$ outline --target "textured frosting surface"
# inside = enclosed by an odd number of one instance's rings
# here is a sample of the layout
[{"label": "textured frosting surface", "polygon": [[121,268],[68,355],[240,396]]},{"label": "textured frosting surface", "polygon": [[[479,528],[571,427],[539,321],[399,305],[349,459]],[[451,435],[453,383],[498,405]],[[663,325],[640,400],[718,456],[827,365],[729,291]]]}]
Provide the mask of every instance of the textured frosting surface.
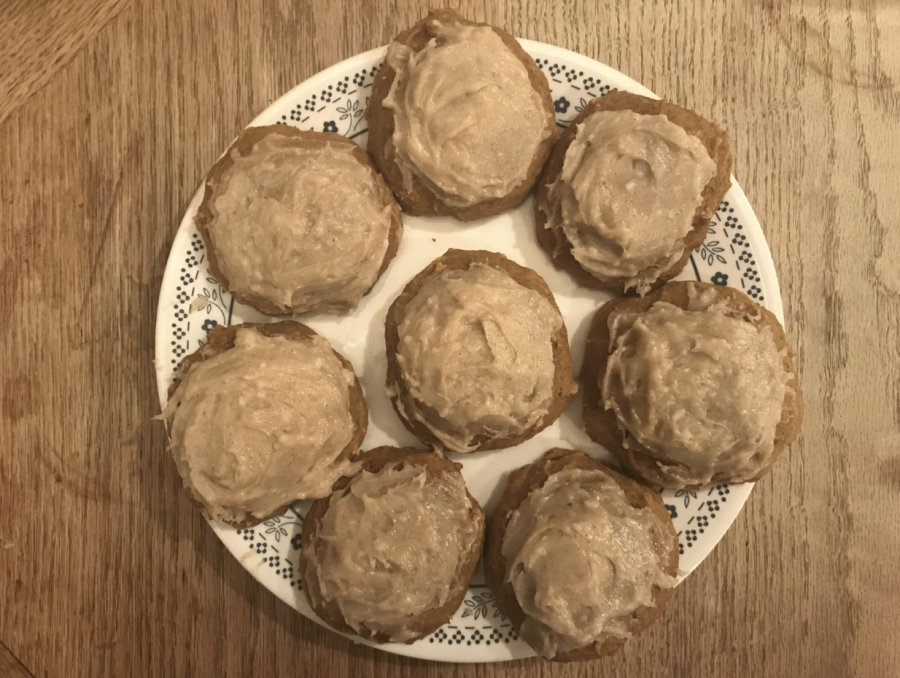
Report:
[{"label": "textured frosting surface", "polygon": [[[399,342],[397,358],[402,378],[412,398],[401,399],[400,404],[407,417],[421,421],[450,451],[467,452],[477,446],[477,436],[502,437],[521,434],[546,414],[554,393],[555,370],[552,337],[562,326],[561,314],[541,294],[518,283],[505,273],[485,264],[473,264],[466,270],[446,269],[426,282],[407,306],[398,326]],[[389,393],[396,395],[396,385],[389,387]]]},{"label": "textured frosting surface", "polygon": [[354,435],[355,426],[350,409],[350,387],[356,377],[342,365],[325,339],[317,335],[301,341],[277,336],[268,337],[248,328],[237,332],[234,348],[192,366],[168,403],[162,416],[168,421],[171,449],[181,475],[210,516],[235,522],[251,517],[263,519],[294,500],[326,496],[335,480],[353,471],[355,466],[341,457]]},{"label": "textured frosting surface", "polygon": [[604,407],[614,411],[628,447],[634,443],[659,456],[663,470],[690,485],[709,484],[717,474],[728,474],[736,483],[754,477],[773,455],[776,428],[781,418],[787,378],[782,357],[767,326],[757,317],[736,316],[710,288],[698,294],[693,289],[687,311],[666,302],[656,302],[646,313],[614,313],[610,318],[611,353],[601,385]]},{"label": "textured frosting surface", "polygon": [[510,517],[502,546],[502,553],[507,564],[507,581],[512,585],[517,601],[527,616],[519,633],[542,656],[551,658],[558,654],[595,643],[600,644],[609,637],[629,638],[628,625],[635,610],[654,605],[654,587],[671,588],[676,580],[665,571],[668,548],[665,529],[649,508],[632,508],[619,484],[603,471],[570,468],[554,474],[540,487],[532,490]]},{"label": "textured frosting surface", "polygon": [[461,567],[480,546],[480,525],[469,515],[472,507],[461,475],[448,473],[429,477],[424,467],[408,464],[398,469],[396,463],[374,473],[365,470],[352,479],[347,489],[333,493],[317,534],[321,547],[304,544],[305,556],[317,574],[307,582],[313,602],[335,601],[348,625],[358,631],[364,626],[370,631],[386,633],[392,642],[402,642],[416,636],[409,626],[423,613],[446,603],[457,586]]},{"label": "textured frosting surface", "polygon": [[208,231],[216,250],[218,263],[233,292],[276,305],[282,310],[297,313],[312,311],[349,311],[377,280],[387,249],[393,211],[381,195],[374,170],[355,157],[351,146],[333,143],[317,145],[291,137],[269,134],[255,145],[248,156],[233,151],[233,164],[214,187],[211,209],[214,216]]},{"label": "textured frosting surface", "polygon": [[578,125],[575,138],[567,149],[562,171],[550,190],[546,228],[560,228],[571,245],[574,258],[589,272],[599,277],[629,279],[628,287],[644,293],[659,276],[661,263],[671,263],[682,255],[681,239],[691,230],[695,213],[701,202],[703,189],[716,172],[716,166],[701,141],[662,115],[644,115],[625,110],[595,112]]},{"label": "textured frosting surface", "polygon": [[539,144],[546,138],[549,113],[531,82],[526,67],[490,27],[442,23],[435,19],[426,26],[433,37],[422,51],[414,52],[406,46],[394,41],[388,48],[387,62],[397,74],[383,105],[394,113],[393,146],[397,163],[409,189],[412,175],[416,176],[448,206],[465,207],[509,194],[525,179]]}]

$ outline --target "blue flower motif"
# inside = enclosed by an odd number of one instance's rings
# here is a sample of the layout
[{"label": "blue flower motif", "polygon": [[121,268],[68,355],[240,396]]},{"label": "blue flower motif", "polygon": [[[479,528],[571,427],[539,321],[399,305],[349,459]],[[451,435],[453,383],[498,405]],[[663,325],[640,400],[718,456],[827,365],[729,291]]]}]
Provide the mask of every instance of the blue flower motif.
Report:
[{"label": "blue flower motif", "polygon": [[561,114],[565,114],[570,106],[570,102],[564,97],[561,97],[554,102],[554,108],[557,113]]},{"label": "blue flower motif", "polygon": [[203,331],[208,332],[212,329],[218,325],[217,321],[213,319],[208,319],[203,322],[201,327]]},{"label": "blue flower motif", "polygon": [[339,131],[336,124],[334,121],[327,121],[324,123],[323,132],[331,132],[335,133]]},{"label": "blue flower motif", "polygon": [[677,512],[676,507],[673,505],[666,504],[665,507],[669,513],[670,514],[670,518],[674,519],[678,516]]},{"label": "blue flower motif", "polygon": [[720,286],[726,286],[728,281],[728,275],[721,272],[718,272],[712,277],[711,282],[714,284]]}]

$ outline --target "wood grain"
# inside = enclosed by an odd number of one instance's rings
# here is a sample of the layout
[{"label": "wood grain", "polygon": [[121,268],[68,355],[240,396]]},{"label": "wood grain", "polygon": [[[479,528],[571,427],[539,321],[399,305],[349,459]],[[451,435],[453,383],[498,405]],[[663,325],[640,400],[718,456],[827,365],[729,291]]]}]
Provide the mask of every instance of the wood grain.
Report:
[{"label": "wood grain", "polygon": [[0,73],[0,123],[32,94],[45,85],[58,70],[66,65],[95,34],[131,0],[83,0],[73,3],[66,0],[9,0],[0,5],[0,23],[3,39],[0,43],[0,63],[4,66]]},{"label": "wood grain", "polygon": [[15,658],[4,644],[0,641],[0,675],[4,678],[33,678],[33,675]]},{"label": "wood grain", "polygon": [[296,614],[257,584],[229,555],[183,496],[158,423],[152,360],[154,311],[165,259],[182,212],[208,167],[241,127],[286,89],[336,61],[384,43],[427,9],[413,0],[264,0],[252,3],[165,0],[19,1],[0,8],[0,451],[0,641],[36,676],[479,676],[732,676],[900,676],[895,613],[900,604],[900,286],[900,153],[900,13],[894,0],[737,0],[461,1],[459,11],[526,37],[567,47],[612,65],[675,101],[723,123],[731,134],[736,176],[750,197],[769,239],[782,287],[789,336],[798,351],[808,414],[800,440],[762,483],[716,552],[677,590],[663,620],[613,658],[589,665],[550,666],[537,660],[490,666],[443,666],[389,655],[351,644]]}]

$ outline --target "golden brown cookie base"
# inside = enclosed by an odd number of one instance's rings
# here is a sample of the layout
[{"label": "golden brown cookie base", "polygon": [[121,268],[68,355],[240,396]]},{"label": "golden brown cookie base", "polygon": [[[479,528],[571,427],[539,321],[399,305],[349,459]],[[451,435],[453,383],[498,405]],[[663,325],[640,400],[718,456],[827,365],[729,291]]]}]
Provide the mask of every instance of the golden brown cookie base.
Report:
[{"label": "golden brown cookie base", "polygon": [[[407,419],[399,403],[404,402],[413,404],[417,409],[423,407],[411,394],[402,377],[397,357],[399,342],[398,328],[408,304],[428,280],[446,270],[467,270],[473,264],[484,264],[504,273],[521,285],[539,293],[559,312],[554,297],[544,280],[534,271],[516,264],[501,254],[477,250],[472,251],[451,249],[434,261],[409,282],[388,311],[385,327],[385,335],[387,362],[387,386],[396,388],[398,394],[390,397],[395,411],[408,430],[425,443],[437,449],[444,449],[446,445],[421,422]],[[495,438],[480,436],[475,438],[475,451],[495,450],[514,446],[532,437],[555,421],[563,411],[577,390],[574,380],[566,328],[564,322],[552,338],[554,367],[553,397],[549,405],[547,413],[530,428],[520,435]]]},{"label": "golden brown cookie base", "polygon": [[542,207],[549,207],[550,193],[548,185],[556,182],[563,168],[566,152],[575,137],[578,124],[593,113],[600,111],[630,110],[643,115],[665,114],[669,120],[700,140],[716,164],[717,172],[702,191],[702,201],[695,214],[691,230],[681,241],[682,256],[671,265],[665,267],[665,259],[639,272],[638,276],[660,269],[658,278],[650,287],[656,288],[679,274],[685,266],[693,250],[705,240],[710,220],[731,184],[730,177],[732,158],[726,133],[716,125],[690,111],[666,102],[626,92],[617,91],[591,100],[581,113],[573,120],[554,146],[538,186],[534,207],[537,242],[550,256],[556,268],[567,272],[581,285],[589,288],[610,290],[622,294],[628,293],[625,287],[630,278],[596,276],[584,269],[572,254],[572,247],[561,228],[547,228],[547,214]]},{"label": "golden brown cookie base", "polygon": [[[480,527],[476,547],[465,559],[451,588],[452,594],[442,606],[428,610],[420,615],[409,628],[416,636],[405,642],[409,644],[428,635],[447,622],[462,603],[481,554],[485,519],[484,514],[476,500],[467,492],[470,504],[470,519]],[[410,448],[380,447],[361,454],[359,458],[363,470],[374,474],[389,465],[398,464],[400,469],[407,464],[424,467],[428,478],[437,478],[445,474],[459,474],[462,466],[432,452]],[[379,643],[391,642],[384,632],[372,632],[364,626],[359,632],[347,624],[336,602],[329,601],[323,605],[315,605],[310,594],[310,581],[318,589],[318,584],[310,578],[315,578],[315,569],[310,566],[302,550],[298,572],[305,583],[306,600],[319,617],[335,629],[341,632],[358,636]],[[321,522],[329,506],[330,496],[314,502],[303,523],[302,532],[303,545],[318,544],[317,537]],[[331,489],[335,494],[348,487],[351,479],[346,477],[338,480]]]},{"label": "golden brown cookie base", "polygon": [[[192,366],[234,348],[237,332],[241,329],[252,329],[267,337],[279,336],[298,341],[304,341],[318,335],[315,331],[303,324],[291,321],[283,321],[275,323],[244,323],[227,327],[217,326],[208,333],[206,344],[193,353],[185,357],[175,374],[175,379],[168,389],[168,397],[170,400]],[[368,423],[368,411],[361,387],[350,362],[339,353],[332,348],[334,354],[345,368],[354,373],[354,380],[349,389],[351,416],[355,426],[354,434],[350,442],[341,452],[338,459],[349,459],[357,452],[367,431]],[[234,527],[243,528],[251,527],[271,518],[282,514],[290,507],[292,501],[277,509],[270,515],[259,519],[251,517],[243,521],[222,521]],[[202,502],[183,477],[185,491],[191,501],[205,512]]]},{"label": "golden brown cookie base", "polygon": [[[539,461],[512,471],[509,475],[506,488],[491,516],[486,537],[484,563],[485,578],[501,610],[518,630],[526,618],[512,587],[506,580],[507,564],[501,550],[510,517],[532,491],[542,486],[552,475],[570,468],[603,471],[617,483],[625,494],[630,505],[636,508],[648,508],[659,521],[666,526],[670,537],[670,548],[665,552],[660,552],[660,557],[666,557],[664,571],[673,577],[677,575],[678,559],[678,540],[669,515],[659,495],[652,490],[578,451],[556,448],[551,450]],[[642,607],[636,610],[629,625],[630,634],[637,635],[662,615],[663,608],[671,596],[672,589],[653,588],[653,607]],[[556,655],[552,661],[564,662],[589,660],[612,654],[624,644],[624,639],[610,637],[598,647],[593,644]]]},{"label": "golden brown cookie base", "polygon": [[[641,298],[614,299],[601,307],[594,317],[587,339],[582,374],[584,393],[583,418],[586,432],[596,442],[604,446],[632,471],[655,487],[677,489],[696,489],[662,470],[657,462],[676,467],[681,465],[637,446],[636,440],[630,441],[637,449],[626,449],[623,445],[623,432],[620,428],[614,411],[602,407],[600,385],[605,374],[609,353],[610,337],[608,323],[611,314],[618,311],[646,312],[656,301],[664,301],[685,310],[689,304],[688,287],[695,284],[704,289],[713,289],[737,314],[761,314],[762,322],[770,328],[777,349],[784,352],[783,365],[785,372],[793,375],[786,385],[786,391],[781,420],[776,428],[774,450],[770,459],[749,482],[755,481],[767,474],[783,450],[794,440],[800,429],[803,413],[803,401],[792,359],[794,353],[787,342],[782,326],[771,312],[759,306],[738,290],[706,283],[678,281],[669,283]],[[726,474],[715,475],[710,484],[736,482]]]},{"label": "golden brown cookie base", "polygon": [[[493,30],[524,65],[534,88],[541,96],[544,107],[548,113],[547,138],[542,141],[522,182],[508,195],[461,208],[449,206],[417,177],[413,174],[410,191],[406,189],[402,173],[395,160],[392,139],[394,131],[394,118],[392,110],[382,106],[391,89],[396,73],[385,60],[374,81],[370,99],[366,112],[369,128],[367,148],[375,164],[382,173],[404,211],[414,216],[450,216],[460,221],[466,222],[499,214],[520,204],[534,185],[546,161],[556,137],[555,113],[547,79],[531,58],[511,35],[501,29],[491,26]],[[426,28],[428,22],[437,20],[444,24],[459,24],[475,26],[488,26],[484,24],[468,21],[451,9],[437,9],[409,29],[399,34],[393,41],[410,47],[414,52],[422,51],[431,39]]]},{"label": "golden brown cookie base", "polygon": [[211,169],[205,180],[204,196],[194,220],[196,226],[205,244],[211,273],[238,302],[255,308],[266,315],[283,317],[294,315],[293,309],[284,309],[270,300],[234,291],[230,282],[218,265],[218,254],[208,230],[214,219],[210,206],[214,191],[214,186],[234,164],[232,154],[235,150],[242,156],[249,155],[256,144],[270,134],[274,134],[297,139],[297,147],[307,149],[321,148],[328,144],[351,146],[354,158],[371,170],[382,203],[392,208],[387,247],[381,266],[372,285],[363,295],[368,293],[384,272],[398,250],[402,233],[402,224],[399,207],[386,183],[376,170],[369,156],[354,142],[338,134],[303,131],[288,125],[272,125],[246,128]]}]

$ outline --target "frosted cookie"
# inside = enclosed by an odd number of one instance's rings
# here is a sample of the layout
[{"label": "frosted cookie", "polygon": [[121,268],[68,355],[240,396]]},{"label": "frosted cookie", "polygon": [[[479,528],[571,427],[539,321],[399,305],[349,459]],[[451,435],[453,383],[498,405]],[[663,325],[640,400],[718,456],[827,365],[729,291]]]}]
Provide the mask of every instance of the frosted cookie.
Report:
[{"label": "frosted cookie", "polygon": [[678,560],[678,538],[659,494],[577,451],[553,449],[539,461],[511,472],[504,492],[491,517],[485,550],[485,577],[503,613],[510,618],[522,638],[543,657],[557,661],[587,660],[614,653],[626,640],[642,631],[660,616],[675,584]]},{"label": "frosted cookie", "polygon": [[204,198],[194,220],[207,248],[211,272],[236,299],[269,315],[288,315],[319,311],[342,313],[352,311],[380,277],[398,249],[402,231],[399,207],[365,152],[353,142],[337,134],[302,131],[287,125],[246,128],[207,176]]},{"label": "frosted cookie", "polygon": [[361,469],[357,475],[339,480],[330,496],[314,502],[303,523],[300,569],[307,600],[315,612],[335,629],[378,642],[412,642],[433,632],[449,620],[464,598],[481,553],[484,530],[484,513],[468,492],[460,472],[461,466],[429,451],[384,447],[360,455]]},{"label": "frosted cookie", "polygon": [[537,242],[550,254],[555,265],[571,274],[581,285],[624,293],[634,291],[641,295],[677,275],[685,266],[692,251],[704,241],[710,220],[730,185],[731,156],[725,131],[695,114],[672,104],[624,92],[614,92],[591,101],[556,142],[539,186],[535,204]]},{"label": "frosted cookie", "polygon": [[671,282],[640,299],[616,299],[603,306],[594,318],[587,340],[583,373],[585,393],[583,414],[586,432],[640,476],[659,488],[690,488],[717,483],[753,481],[765,475],[799,431],[803,410],[802,396],[792,360],[793,352],[776,317],[737,290],[696,282]]},{"label": "frosted cookie", "polygon": [[518,265],[500,254],[481,251],[449,250],[414,278],[390,307],[386,320],[387,390],[395,410],[407,428],[425,443],[439,449],[460,452],[491,450],[513,446],[535,435],[557,419],[577,389],[573,379],[566,327],[548,285],[533,271]]},{"label": "frosted cookie", "polygon": [[410,29],[400,34],[389,46],[386,59],[374,82],[366,113],[369,124],[368,150],[405,211],[414,215],[449,215],[465,222],[497,214],[520,204],[536,181],[556,137],[556,125],[548,83],[545,76],[513,37],[499,28],[467,21],[451,9],[435,10]]},{"label": "frosted cookie", "polygon": [[368,414],[361,388],[350,363],[330,347],[329,342],[301,323],[285,322],[261,325],[249,324],[215,328],[208,334],[208,343],[185,359],[169,392],[169,400],[161,416],[167,425],[170,449],[188,494],[208,516],[239,527],[251,526],[284,511],[293,501],[327,496],[334,482],[357,469],[351,460],[367,431]]}]

